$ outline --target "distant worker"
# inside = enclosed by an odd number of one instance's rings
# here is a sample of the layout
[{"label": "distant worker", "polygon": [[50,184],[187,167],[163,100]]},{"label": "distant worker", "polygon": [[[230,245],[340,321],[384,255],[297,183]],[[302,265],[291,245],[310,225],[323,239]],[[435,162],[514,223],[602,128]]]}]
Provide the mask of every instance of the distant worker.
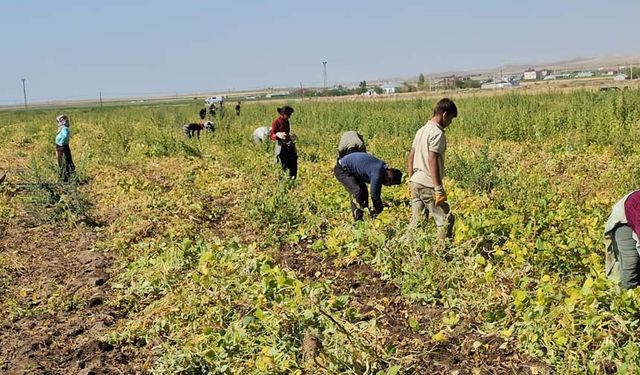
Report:
[{"label": "distant worker", "polygon": [[434,218],[438,231],[438,239],[453,238],[453,226],[456,219],[451,212],[443,185],[445,152],[447,146],[445,130],[457,115],[457,108],[454,102],[447,98],[443,98],[437,103],[434,110],[432,119],[417,131],[408,158],[408,172],[410,177],[412,213],[411,227],[415,227],[422,218],[426,219],[430,215]]},{"label": "distant worker", "polygon": [[252,137],[253,142],[256,144],[264,142],[270,138],[271,134],[271,128],[266,126],[262,127],[260,127],[254,130]]},{"label": "distant worker", "polygon": [[216,108],[215,103],[212,102],[209,106],[208,108],[209,112],[209,114],[211,117],[215,117],[216,115]]},{"label": "distant worker", "polygon": [[67,115],[60,115],[56,117],[58,129],[55,139],[57,158],[59,169],[60,177],[64,182],[68,182],[70,175],[75,172],[75,166],[72,159],[72,156],[69,145],[70,137],[70,122]]},{"label": "distant worker", "polygon": [[366,148],[363,137],[358,132],[354,131],[346,131],[341,137],[338,147],[338,159],[339,159],[351,153],[356,152],[366,152]]},{"label": "distant worker", "polygon": [[240,116],[241,107],[241,103],[239,100],[235,107],[236,115],[239,116]]},{"label": "distant worker", "polygon": [[271,139],[276,142],[275,153],[276,161],[280,162],[283,170],[289,170],[289,174],[292,179],[297,178],[297,159],[298,159],[296,147],[294,141],[291,136],[289,120],[294,110],[293,108],[288,105],[277,109],[279,115],[273,122],[271,128]]},{"label": "distant worker", "polygon": [[628,194],[620,200],[613,206],[612,211],[605,226],[605,242],[606,246],[605,267],[606,276],[615,280],[619,280],[620,286],[625,289],[637,288],[640,284],[640,241],[639,237],[640,229],[640,191],[635,191]]},{"label": "distant worker", "polygon": [[364,209],[368,207],[368,200],[369,200],[366,183],[370,184],[371,199],[373,204],[373,216],[381,213],[384,208],[381,196],[382,185],[389,186],[401,184],[402,173],[399,169],[388,168],[385,162],[365,152],[353,152],[339,159],[334,169],[334,174],[336,178],[346,189],[352,197],[351,208],[352,214],[355,221],[359,221],[363,220]]},{"label": "distant worker", "polygon": [[205,128],[206,119],[206,115],[207,109],[203,108],[199,111],[200,123],[194,123],[184,124],[183,129],[184,133],[190,138],[196,135],[199,139],[200,135],[200,131]]},{"label": "distant worker", "polygon": [[225,110],[223,104],[225,103],[222,101],[220,101],[218,110],[220,118],[223,118],[225,115]]}]

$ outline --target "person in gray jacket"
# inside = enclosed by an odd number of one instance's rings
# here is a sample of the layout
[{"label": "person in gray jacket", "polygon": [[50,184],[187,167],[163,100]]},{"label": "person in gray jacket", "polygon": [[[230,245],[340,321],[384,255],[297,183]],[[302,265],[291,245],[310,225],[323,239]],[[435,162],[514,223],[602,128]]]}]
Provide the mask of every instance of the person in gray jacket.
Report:
[{"label": "person in gray jacket", "polygon": [[358,132],[354,131],[346,131],[341,137],[338,147],[338,160],[345,156],[351,153],[356,152],[367,152],[365,143],[363,137]]}]

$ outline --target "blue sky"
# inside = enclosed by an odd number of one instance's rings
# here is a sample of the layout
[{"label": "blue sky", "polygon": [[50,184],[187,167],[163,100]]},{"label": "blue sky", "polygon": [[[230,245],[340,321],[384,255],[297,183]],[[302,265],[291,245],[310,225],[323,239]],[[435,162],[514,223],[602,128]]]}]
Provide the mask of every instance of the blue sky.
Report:
[{"label": "blue sky", "polygon": [[640,0],[547,0],[531,1],[497,0],[423,1],[335,0],[313,1],[276,0],[156,1],[127,0],[0,0],[0,34],[2,38],[2,52],[0,60],[0,105],[22,102],[21,78],[26,78],[29,100],[96,97],[101,90],[105,97],[183,93],[198,91],[296,85],[301,81],[307,86],[322,84],[322,61],[327,60],[328,82],[349,82],[451,70],[493,67],[508,63],[530,63],[572,58],[616,54],[635,54],[639,52],[637,19],[640,14]]}]

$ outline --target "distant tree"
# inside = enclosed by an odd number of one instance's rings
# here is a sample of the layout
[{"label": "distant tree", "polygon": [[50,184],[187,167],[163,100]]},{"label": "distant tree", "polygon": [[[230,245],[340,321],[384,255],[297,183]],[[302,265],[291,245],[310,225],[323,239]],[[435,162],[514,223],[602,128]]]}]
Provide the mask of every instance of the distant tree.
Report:
[{"label": "distant tree", "polygon": [[413,85],[406,81],[402,83],[404,84],[403,85],[401,91],[404,92],[413,92],[417,91],[417,87]]},{"label": "distant tree", "polygon": [[423,90],[428,89],[429,85],[426,81],[424,74],[421,73],[418,78],[417,87],[419,90]]},{"label": "distant tree", "polygon": [[367,84],[366,81],[367,80],[362,80],[364,81],[359,82],[359,87],[365,89],[366,89]]}]

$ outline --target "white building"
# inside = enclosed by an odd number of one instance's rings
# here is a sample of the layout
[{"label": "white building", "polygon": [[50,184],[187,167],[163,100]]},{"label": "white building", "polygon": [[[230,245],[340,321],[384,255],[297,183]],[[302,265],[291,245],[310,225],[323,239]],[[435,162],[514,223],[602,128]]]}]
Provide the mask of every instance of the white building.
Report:
[{"label": "white building", "polygon": [[575,78],[584,78],[593,77],[594,75],[594,73],[590,71],[580,71],[582,72],[578,72],[575,76]]},{"label": "white building", "polygon": [[398,87],[399,86],[394,84],[388,83],[390,84],[386,84],[381,87],[385,95],[386,94],[395,94],[396,92],[396,87]]},{"label": "white building", "polygon": [[535,80],[540,79],[540,72],[533,69],[528,69],[530,70],[526,70],[523,75],[523,80]]},{"label": "white building", "polygon": [[511,82],[503,81],[499,81],[495,82],[491,82],[481,84],[481,89],[496,89],[511,88],[514,86]]},{"label": "white building", "polygon": [[627,79],[627,75],[625,74],[619,74],[615,76],[614,76],[613,80],[616,81],[623,81]]},{"label": "white building", "polygon": [[360,95],[365,96],[376,96],[377,94],[375,90],[373,89],[368,89],[368,90]]}]

